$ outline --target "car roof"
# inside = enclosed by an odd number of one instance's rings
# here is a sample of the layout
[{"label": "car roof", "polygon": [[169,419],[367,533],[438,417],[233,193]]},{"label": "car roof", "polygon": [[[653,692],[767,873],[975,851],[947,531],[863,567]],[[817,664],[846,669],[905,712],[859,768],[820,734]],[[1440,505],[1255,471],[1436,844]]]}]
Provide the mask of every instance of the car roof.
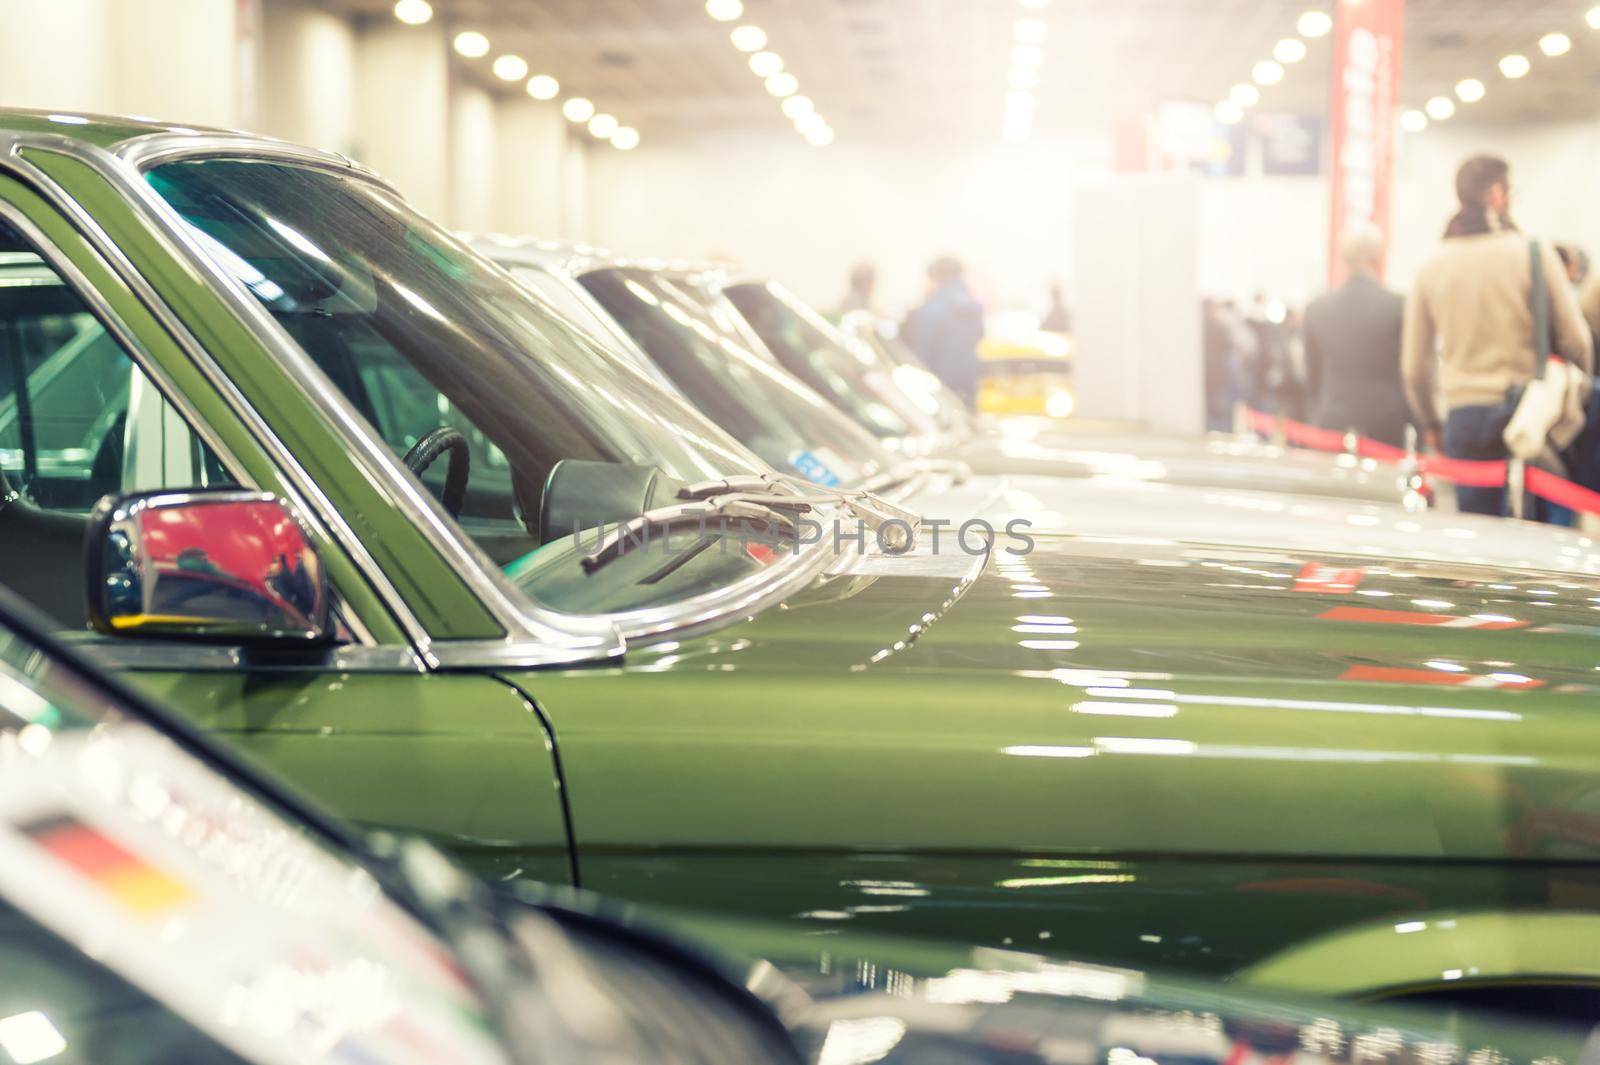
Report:
[{"label": "car roof", "polygon": [[51,133],[83,140],[104,148],[109,148],[136,137],[164,133],[245,136],[240,131],[163,121],[144,116],[112,115],[63,109],[57,110],[0,108],[0,130],[23,133]]}]

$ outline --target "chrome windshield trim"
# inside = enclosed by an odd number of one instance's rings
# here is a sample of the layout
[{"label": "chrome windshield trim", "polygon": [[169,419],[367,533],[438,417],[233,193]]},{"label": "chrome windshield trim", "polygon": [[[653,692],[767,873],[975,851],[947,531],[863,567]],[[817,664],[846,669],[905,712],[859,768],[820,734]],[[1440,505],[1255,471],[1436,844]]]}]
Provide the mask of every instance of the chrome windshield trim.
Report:
[{"label": "chrome windshield trim", "polygon": [[174,160],[212,156],[238,156],[242,146],[247,146],[249,155],[258,158],[291,161],[302,164],[314,163],[334,169],[357,173],[399,195],[393,185],[374,171],[339,153],[313,148],[254,134],[205,132],[159,131],[130,138],[117,145],[114,154],[139,172]]}]

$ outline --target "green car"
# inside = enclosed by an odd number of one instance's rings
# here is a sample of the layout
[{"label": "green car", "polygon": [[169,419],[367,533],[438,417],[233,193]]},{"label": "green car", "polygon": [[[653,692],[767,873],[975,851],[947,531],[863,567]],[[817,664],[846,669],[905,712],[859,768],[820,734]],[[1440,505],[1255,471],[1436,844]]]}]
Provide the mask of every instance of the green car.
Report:
[{"label": "green car", "polygon": [[[346,159],[242,136],[60,114],[0,113],[0,252],[37,276],[0,289],[0,574],[94,654],[362,825],[420,831],[492,878],[566,881],[649,904],[787,919],[823,937],[849,927],[1035,951],[1070,942],[1075,955],[1326,992],[1563,1009],[1600,986],[1594,710],[1600,580],[1531,570],[1058,532],[925,526],[914,550],[901,552],[904,509],[968,507],[940,474],[910,470],[890,498],[793,486],[626,358],[612,353]],[[72,378],[63,350],[89,346],[109,366]]]}]

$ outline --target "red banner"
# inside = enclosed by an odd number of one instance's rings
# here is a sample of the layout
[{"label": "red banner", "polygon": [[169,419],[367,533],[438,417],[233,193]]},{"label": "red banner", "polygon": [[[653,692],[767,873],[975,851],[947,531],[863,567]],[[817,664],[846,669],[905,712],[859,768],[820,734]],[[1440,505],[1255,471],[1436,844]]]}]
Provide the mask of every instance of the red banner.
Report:
[{"label": "red banner", "polygon": [[1401,73],[1404,0],[1336,0],[1333,48],[1331,109],[1332,171],[1332,216],[1330,234],[1330,285],[1337,286],[1344,280],[1345,270],[1340,251],[1346,234],[1363,227],[1375,227],[1387,243],[1391,234],[1390,215],[1397,96]]}]

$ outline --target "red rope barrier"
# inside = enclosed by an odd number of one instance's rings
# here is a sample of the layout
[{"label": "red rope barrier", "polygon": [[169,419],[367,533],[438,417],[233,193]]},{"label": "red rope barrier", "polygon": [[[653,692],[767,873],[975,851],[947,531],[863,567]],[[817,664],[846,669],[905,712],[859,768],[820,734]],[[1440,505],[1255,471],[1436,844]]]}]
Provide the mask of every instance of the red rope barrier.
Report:
[{"label": "red rope barrier", "polygon": [[[1291,444],[1325,452],[1346,452],[1347,434],[1272,415],[1252,408],[1245,408],[1246,421],[1254,432],[1270,437],[1280,433]],[[1500,488],[1506,485],[1509,464],[1504,460],[1481,461],[1456,459],[1438,455],[1418,456],[1417,465],[1422,473],[1470,487]],[[1600,493],[1569,481],[1545,470],[1530,466],[1526,470],[1526,488],[1535,495],[1573,510],[1600,515]],[[1405,450],[1356,434],[1354,441],[1356,454],[1379,461],[1398,462],[1407,457]]]}]

